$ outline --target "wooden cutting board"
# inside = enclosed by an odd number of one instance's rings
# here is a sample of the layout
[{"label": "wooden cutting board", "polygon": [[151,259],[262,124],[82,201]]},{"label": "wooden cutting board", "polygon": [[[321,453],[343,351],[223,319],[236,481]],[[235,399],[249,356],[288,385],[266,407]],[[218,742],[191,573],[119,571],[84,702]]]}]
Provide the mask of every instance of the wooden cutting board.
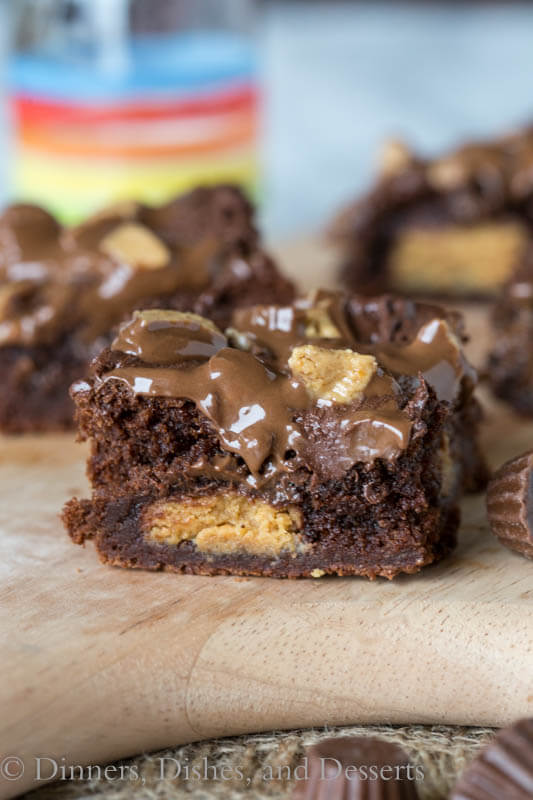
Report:
[{"label": "wooden cutting board", "polygon": [[[84,550],[69,543],[57,516],[66,498],[87,493],[84,471],[85,448],[64,435],[0,439],[0,760],[13,755],[24,761],[24,776],[12,781],[0,778],[0,797],[18,794],[33,784],[36,756],[48,756],[61,763],[101,763],[148,750],[209,737],[280,728],[358,722],[500,724],[533,712],[533,564],[501,547],[488,532],[483,496],[465,499],[459,547],[446,561],[415,576],[371,582],[355,578],[290,581],[182,576],[113,569],[98,563],[90,544]],[[483,438],[493,466],[533,445],[533,423],[522,422],[504,407],[488,400]],[[470,351],[477,361],[488,342],[485,311],[478,309],[469,317],[476,334]],[[307,283],[315,274],[301,255],[297,262]],[[21,771],[16,762],[8,762],[8,772]]]}]

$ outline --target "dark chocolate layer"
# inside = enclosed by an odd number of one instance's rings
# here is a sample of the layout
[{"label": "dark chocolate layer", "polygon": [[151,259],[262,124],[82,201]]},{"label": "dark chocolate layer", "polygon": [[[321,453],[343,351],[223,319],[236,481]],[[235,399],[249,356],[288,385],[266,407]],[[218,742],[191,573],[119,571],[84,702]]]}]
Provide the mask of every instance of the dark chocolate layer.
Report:
[{"label": "dark chocolate layer", "polygon": [[0,348],[0,375],[2,379],[2,390],[0,394],[0,430],[5,433],[41,432],[70,429],[73,425],[75,407],[69,393],[70,385],[85,371],[90,360],[96,353],[89,347],[84,347],[79,343],[68,338],[58,346],[12,347]]},{"label": "dark chocolate layer", "polygon": [[[90,501],[72,500],[64,507],[63,520],[74,542],[80,544],[93,538],[100,560],[109,565],[203,575],[250,575],[287,578],[317,577],[336,575],[392,578],[401,573],[416,573],[423,567],[440,560],[455,547],[459,516],[457,508],[429,509],[420,488],[402,498],[400,492],[407,488],[407,479],[387,484],[371,476],[360,489],[353,478],[337,485],[314,486],[314,492],[300,490],[300,501],[296,505],[303,510],[305,530],[302,541],[306,551],[263,555],[246,552],[208,553],[200,551],[193,541],[185,540],[178,545],[149,541],[142,517],[154,501],[154,496],[135,495]],[[387,498],[370,508],[360,493],[362,488],[370,497],[381,494]],[[190,480],[186,495],[167,495],[165,501],[194,497],[194,483]],[[413,511],[413,494],[420,498],[419,514]],[[212,496],[214,486],[200,486],[206,496]],[[218,491],[228,492],[229,484],[219,484]],[[354,507],[354,514],[346,512]]]},{"label": "dark chocolate layer", "polygon": [[533,249],[530,248],[527,257],[505,287],[492,313],[492,319],[495,330],[494,345],[488,358],[486,370],[490,386],[496,395],[509,403],[518,413],[533,417]]}]

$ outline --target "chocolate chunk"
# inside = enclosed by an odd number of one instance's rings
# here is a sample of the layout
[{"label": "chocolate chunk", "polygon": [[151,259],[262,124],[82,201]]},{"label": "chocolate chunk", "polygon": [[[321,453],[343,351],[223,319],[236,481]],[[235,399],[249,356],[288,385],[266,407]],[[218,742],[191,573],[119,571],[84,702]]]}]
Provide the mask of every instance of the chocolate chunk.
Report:
[{"label": "chocolate chunk", "polygon": [[306,757],[299,770],[307,776],[297,782],[293,794],[293,800],[333,800],[347,798],[354,800],[365,800],[369,798],[376,800],[413,800],[418,798],[416,782],[423,779],[422,770],[411,765],[404,751],[397,745],[374,738],[352,737],[326,739],[308,749]]},{"label": "chocolate chunk", "polygon": [[487,746],[464,773],[456,786],[451,800],[530,800],[533,796],[533,719],[524,719],[499,732],[493,742]]},{"label": "chocolate chunk", "polygon": [[490,524],[494,534],[507,547],[529,558],[533,558],[533,450],[505,463],[497,472],[489,484],[487,494],[487,506]]},{"label": "chocolate chunk", "polygon": [[156,208],[143,208],[140,218],[172,247],[191,247],[210,237],[215,238],[220,242],[231,243],[242,240],[257,242],[258,236],[253,225],[253,208],[240,191],[233,186],[221,184],[214,191],[212,187],[198,187]]}]

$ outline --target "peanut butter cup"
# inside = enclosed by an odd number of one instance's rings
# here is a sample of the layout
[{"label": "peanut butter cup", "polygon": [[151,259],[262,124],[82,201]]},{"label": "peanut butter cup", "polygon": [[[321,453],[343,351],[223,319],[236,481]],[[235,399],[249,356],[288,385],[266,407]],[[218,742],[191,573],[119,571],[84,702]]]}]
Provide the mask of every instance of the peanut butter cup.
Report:
[{"label": "peanut butter cup", "polygon": [[457,784],[452,794],[452,800],[530,800],[533,796],[533,719],[523,719],[499,732],[492,743],[487,746],[466,770]]},{"label": "peanut butter cup", "polygon": [[410,764],[406,754],[398,745],[371,737],[326,738],[307,750],[297,777],[302,773],[303,777],[296,782],[292,796],[293,800],[342,800],[357,800],[418,800],[416,784],[424,779],[422,769]]},{"label": "peanut butter cup", "polygon": [[505,463],[497,472],[489,483],[487,494],[487,507],[490,525],[495,536],[507,547],[529,558],[533,558],[533,450]]}]

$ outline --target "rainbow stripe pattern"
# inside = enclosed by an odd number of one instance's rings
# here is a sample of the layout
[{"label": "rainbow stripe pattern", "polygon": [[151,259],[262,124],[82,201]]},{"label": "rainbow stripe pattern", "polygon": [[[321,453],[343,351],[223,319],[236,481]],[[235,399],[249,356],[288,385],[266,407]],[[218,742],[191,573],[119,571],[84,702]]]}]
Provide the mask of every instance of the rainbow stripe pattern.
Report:
[{"label": "rainbow stripe pattern", "polygon": [[12,193],[16,199],[40,203],[55,212],[64,222],[75,222],[96,209],[111,202],[133,198],[157,204],[195,184],[222,181],[237,181],[255,195],[258,177],[257,140],[258,110],[257,70],[250,42],[236,35],[223,32],[201,32],[131,40],[125,65],[112,67],[73,61],[60,62],[42,55],[20,53],[15,56],[10,67],[11,102],[15,129],[15,154],[12,167]]}]

